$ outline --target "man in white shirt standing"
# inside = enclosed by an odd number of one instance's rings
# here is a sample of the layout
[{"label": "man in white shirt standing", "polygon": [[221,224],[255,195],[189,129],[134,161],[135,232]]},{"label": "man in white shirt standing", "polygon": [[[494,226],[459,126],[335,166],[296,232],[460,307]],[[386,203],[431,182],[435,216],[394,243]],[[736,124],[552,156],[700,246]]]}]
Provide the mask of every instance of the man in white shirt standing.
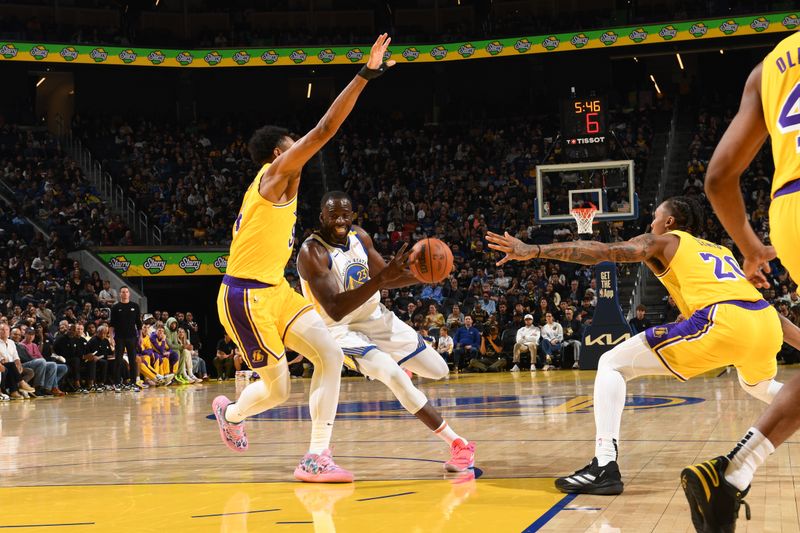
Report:
[{"label": "man in white shirt standing", "polygon": [[533,324],[533,316],[527,313],[524,317],[525,325],[518,330],[516,336],[516,341],[513,352],[513,357],[512,361],[514,364],[510,372],[519,372],[519,365],[521,353],[526,352],[530,352],[531,358],[531,372],[536,372],[536,360],[541,332],[539,328]]},{"label": "man in white shirt standing", "polygon": [[545,316],[546,322],[541,331],[542,335],[542,350],[545,356],[545,363],[542,368],[545,370],[552,370],[556,368],[553,364],[553,356],[555,356],[560,360],[561,353],[563,348],[563,329],[560,323],[554,321],[553,314],[548,312]]}]

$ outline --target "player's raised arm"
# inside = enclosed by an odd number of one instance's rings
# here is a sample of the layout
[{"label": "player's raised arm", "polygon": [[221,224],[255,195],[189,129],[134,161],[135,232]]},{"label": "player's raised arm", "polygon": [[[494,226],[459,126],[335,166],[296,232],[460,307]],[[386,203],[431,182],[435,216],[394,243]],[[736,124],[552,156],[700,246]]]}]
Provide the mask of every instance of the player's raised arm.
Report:
[{"label": "player's raised arm", "polygon": [[557,260],[574,263],[592,265],[605,261],[631,263],[642,262],[654,258],[662,259],[665,246],[669,243],[670,237],[659,236],[649,233],[638,236],[628,241],[611,243],[604,243],[593,241],[575,241],[542,245],[534,244],[527,244],[505,232],[503,236],[488,231],[486,238],[489,242],[489,248],[502,252],[506,254],[497,264],[499,266],[511,260],[523,261],[537,258]]},{"label": "player's raised arm", "polygon": [[[368,257],[369,265],[369,271],[371,276],[376,276],[386,268],[387,264],[381,255],[375,248],[372,239],[363,228],[354,225],[352,228],[357,234],[359,239],[366,250]],[[408,268],[398,276],[398,277],[387,283],[381,288],[394,289],[420,284],[419,280],[415,278]],[[409,256],[409,261],[413,262],[414,258]]]},{"label": "player's raised arm", "polygon": [[297,260],[297,266],[299,274],[308,283],[311,293],[328,315],[335,321],[339,321],[362,305],[377,291],[383,288],[388,288],[391,283],[403,275],[406,270],[410,251],[406,251],[407,245],[403,246],[385,268],[357,288],[340,292],[337,284],[336,275],[329,267],[329,254],[321,245],[311,242],[307,242],[301,247]]},{"label": "player's raised arm", "polygon": [[746,83],[738,112],[725,132],[713,154],[706,173],[705,184],[705,192],[718,218],[744,255],[744,271],[750,281],[758,287],[767,286],[767,282],[760,270],[769,271],[768,261],[775,257],[774,250],[764,245],[755,233],[747,218],[745,206],[740,186],[740,178],[763,144],[768,134],[765,122],[761,99],[762,63],[751,72]]},{"label": "player's raised arm", "polygon": [[[391,41],[390,37],[384,33],[378,37],[371,49],[369,58],[366,64],[354,78],[336,98],[328,110],[315,127],[286,150],[278,155],[266,173],[267,177],[276,177],[286,179],[298,173],[310,158],[318,152],[336,133],[353,108],[355,103],[368,81],[379,76],[396,62],[392,60],[384,62],[384,55]],[[270,179],[263,179],[261,188],[269,187]]]}]

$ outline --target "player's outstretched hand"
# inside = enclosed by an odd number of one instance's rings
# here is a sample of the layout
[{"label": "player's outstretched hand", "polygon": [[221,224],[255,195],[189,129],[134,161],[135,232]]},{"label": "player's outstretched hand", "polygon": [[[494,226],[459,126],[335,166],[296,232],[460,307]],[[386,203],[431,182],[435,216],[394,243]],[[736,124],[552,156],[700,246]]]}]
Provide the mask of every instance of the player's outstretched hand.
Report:
[{"label": "player's outstretched hand", "polygon": [[[366,65],[370,69],[374,70],[379,68],[384,62],[384,56],[391,41],[391,37],[389,37],[387,33],[384,33],[379,36],[371,48],[370,55]],[[395,65],[397,61],[391,60],[385,61],[386,67],[391,67]]]},{"label": "player's outstretched hand", "polygon": [[409,259],[413,249],[408,249],[408,243],[404,243],[387,265],[378,275],[380,277],[381,285],[391,282],[397,279],[410,274],[409,267],[410,262]]},{"label": "player's outstretched hand", "polygon": [[496,262],[496,266],[500,266],[511,260],[526,260],[529,258],[530,246],[506,232],[502,236],[491,232],[487,232],[486,238],[489,243],[489,248],[506,254],[503,258]]},{"label": "player's outstretched hand", "polygon": [[769,261],[775,259],[777,255],[775,249],[771,246],[762,245],[753,252],[745,256],[743,266],[744,272],[748,280],[757,288],[767,288],[771,285],[764,274],[771,271]]}]

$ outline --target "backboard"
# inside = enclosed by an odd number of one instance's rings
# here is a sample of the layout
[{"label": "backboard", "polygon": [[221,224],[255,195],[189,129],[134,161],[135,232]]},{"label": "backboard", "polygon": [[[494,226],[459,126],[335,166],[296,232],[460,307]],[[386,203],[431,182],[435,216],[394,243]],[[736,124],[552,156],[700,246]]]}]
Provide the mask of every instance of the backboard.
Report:
[{"label": "backboard", "polygon": [[635,191],[634,172],[634,162],[630,160],[584,163],[544,165],[537,166],[535,213],[536,222],[542,224],[570,223],[574,222],[570,209],[584,207],[597,207],[595,221],[634,220],[638,218],[638,196]]}]

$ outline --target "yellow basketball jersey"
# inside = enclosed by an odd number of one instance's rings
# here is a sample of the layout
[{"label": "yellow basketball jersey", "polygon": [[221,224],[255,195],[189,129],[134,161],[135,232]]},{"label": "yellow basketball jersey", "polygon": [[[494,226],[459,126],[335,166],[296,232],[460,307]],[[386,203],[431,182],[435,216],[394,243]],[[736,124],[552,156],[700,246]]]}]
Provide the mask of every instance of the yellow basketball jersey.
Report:
[{"label": "yellow basketball jersey", "polygon": [[788,182],[800,178],[800,32],[796,32],[779,43],[764,59],[762,70],[761,95],[765,121],[771,138],[775,171],[772,183],[772,195]]},{"label": "yellow basketball jersey", "polygon": [[715,303],[732,300],[756,301],[762,299],[761,294],[749,283],[730,250],[723,246],[709,242],[682,231],[672,231],[680,240],[676,253],[665,271],[657,276],[675,300],[684,317],[688,317],[696,311]]},{"label": "yellow basketball jersey", "polygon": [[266,163],[258,173],[246,192],[232,231],[233,235],[226,274],[235,277],[256,280],[276,286],[283,278],[285,266],[293,252],[297,197],[284,204],[275,204],[265,199],[259,192],[260,179],[270,165]]}]

